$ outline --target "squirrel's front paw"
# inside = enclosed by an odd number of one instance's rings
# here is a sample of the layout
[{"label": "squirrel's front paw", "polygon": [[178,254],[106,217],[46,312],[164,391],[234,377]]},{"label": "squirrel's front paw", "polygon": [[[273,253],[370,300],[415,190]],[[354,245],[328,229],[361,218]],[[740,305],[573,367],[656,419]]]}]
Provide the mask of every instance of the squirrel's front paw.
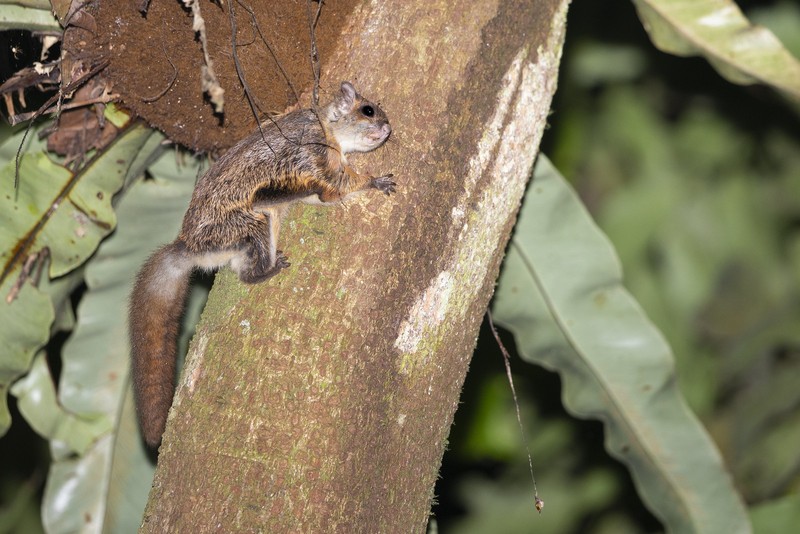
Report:
[{"label": "squirrel's front paw", "polygon": [[395,192],[395,188],[397,184],[393,181],[391,179],[394,175],[390,173],[386,175],[374,178],[373,178],[371,183],[373,187],[384,193],[388,195]]}]

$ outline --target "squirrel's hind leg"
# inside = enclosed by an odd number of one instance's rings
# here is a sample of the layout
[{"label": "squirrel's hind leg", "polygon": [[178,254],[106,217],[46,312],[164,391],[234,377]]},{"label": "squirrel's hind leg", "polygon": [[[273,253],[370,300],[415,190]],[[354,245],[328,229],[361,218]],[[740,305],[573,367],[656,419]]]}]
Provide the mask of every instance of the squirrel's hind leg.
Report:
[{"label": "squirrel's hind leg", "polygon": [[237,273],[242,282],[251,284],[260,283],[277,274],[283,269],[291,266],[286,257],[281,251],[277,250],[277,241],[279,233],[281,220],[286,209],[268,209],[259,213],[262,217],[260,223],[250,234],[241,245],[242,255],[237,263],[232,263],[232,267]]}]

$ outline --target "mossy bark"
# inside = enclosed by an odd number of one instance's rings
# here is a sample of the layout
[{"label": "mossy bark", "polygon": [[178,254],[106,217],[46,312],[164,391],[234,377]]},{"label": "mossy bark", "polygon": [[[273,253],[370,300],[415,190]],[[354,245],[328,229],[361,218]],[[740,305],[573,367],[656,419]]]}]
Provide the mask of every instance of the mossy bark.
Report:
[{"label": "mossy bark", "polygon": [[246,288],[227,271],[219,276],[192,344],[162,446],[156,478],[143,523],[145,532],[424,532],[436,478],[468,364],[546,120],[557,77],[568,0],[500,1],[475,3],[429,2],[366,2],[355,10],[323,75],[323,88],[337,88],[339,80],[350,80],[366,97],[380,101],[394,127],[393,142],[354,161],[356,168],[376,174],[394,171],[399,191],[391,197],[371,193],[338,208],[294,208],[286,222],[280,245],[293,265],[268,283]]}]

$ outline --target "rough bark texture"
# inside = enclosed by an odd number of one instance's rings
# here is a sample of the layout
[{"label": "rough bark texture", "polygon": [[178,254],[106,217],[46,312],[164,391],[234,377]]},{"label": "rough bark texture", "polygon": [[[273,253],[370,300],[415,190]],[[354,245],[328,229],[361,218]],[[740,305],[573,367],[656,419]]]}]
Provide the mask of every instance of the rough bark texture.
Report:
[{"label": "rough bark texture", "polygon": [[390,198],[374,194],[339,208],[298,208],[291,212],[279,245],[293,261],[290,269],[265,284],[245,288],[228,271],[218,278],[193,343],[164,438],[156,479],[143,522],[145,532],[424,532],[434,485],[467,367],[541,136],[556,83],[567,0],[497,2],[368,2],[355,9],[323,76],[326,80],[357,79],[360,92],[382,103],[394,127],[394,142],[354,162],[357,168],[375,173],[395,172],[400,191]]}]

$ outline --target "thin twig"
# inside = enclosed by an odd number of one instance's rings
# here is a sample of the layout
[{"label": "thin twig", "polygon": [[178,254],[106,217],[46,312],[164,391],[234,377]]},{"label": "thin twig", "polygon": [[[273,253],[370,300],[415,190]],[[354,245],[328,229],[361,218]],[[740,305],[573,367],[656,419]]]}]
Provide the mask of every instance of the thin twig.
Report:
[{"label": "thin twig", "polygon": [[535,479],[533,466],[532,457],[524,428],[522,423],[519,404],[511,372],[510,361],[510,355],[501,340],[493,322],[491,311],[488,308],[486,313],[492,334],[498,344],[504,359],[506,372],[516,409],[516,415],[522,438],[527,454],[529,462],[529,466],[534,492],[534,501],[536,509],[540,514],[545,502],[539,497]]},{"label": "thin twig", "polygon": [[154,97],[147,97],[140,99],[146,103],[151,103],[156,101],[163,97],[171,88],[174,84],[177,79],[178,75],[178,70],[175,65],[171,60],[164,47],[162,42],[161,47],[165,57],[171,66],[173,70],[173,76],[171,80],[165,88]]},{"label": "thin twig", "polygon": [[22,149],[32,126],[34,121],[42,115],[56,102],[60,102],[63,95],[73,91],[82,85],[92,77],[109,65],[109,60],[104,60],[94,66],[86,73],[77,79],[73,81],[66,87],[59,90],[57,94],[48,99],[32,116],[26,128],[16,153],[15,162],[15,172],[14,187],[17,191],[19,184],[19,174],[21,159]]},{"label": "thin twig", "polygon": [[[114,93],[110,94],[107,94],[85,100],[77,101],[72,101],[67,104],[62,105],[60,108],[56,107],[51,107],[43,111],[40,115],[44,115],[57,112],[58,111],[66,111],[83,107],[94,104],[105,104],[116,100],[119,96],[119,94]],[[9,121],[12,125],[20,123],[27,120],[31,120],[34,118],[35,112],[31,112],[27,113],[22,113],[9,118]]]},{"label": "thin twig", "polygon": [[24,284],[29,279],[31,279],[31,274],[35,266],[38,264],[39,268],[32,280],[33,286],[38,286],[41,275],[43,265],[45,260],[49,255],[49,247],[44,247],[39,251],[28,256],[22,268],[19,276],[13,285],[10,289],[6,299],[7,304],[10,304],[16,299]]},{"label": "thin twig", "polygon": [[244,90],[248,102],[254,117],[256,119],[259,131],[264,142],[275,156],[275,152],[267,140],[259,118],[256,106],[253,99],[248,85],[246,81],[242,67],[238,57],[237,46],[237,27],[234,6],[235,2],[229,0],[229,16],[231,28],[231,33],[232,55],[237,74]]},{"label": "thin twig", "polygon": [[311,4],[311,0],[307,0],[306,4],[308,21],[310,34],[310,58],[312,71],[314,78],[314,82],[312,90],[312,107],[316,113],[319,102],[320,67],[317,44],[315,34],[316,25],[320,16],[323,3],[322,0],[318,0],[318,7],[316,14],[312,15]]},{"label": "thin twig", "polygon": [[33,276],[32,283],[34,287],[38,287],[46,265],[47,260],[50,256],[50,250],[49,246],[44,246],[39,252],[39,259],[37,267],[36,272]]},{"label": "thin twig", "polygon": [[[236,70],[252,112],[256,119],[261,137],[273,153],[275,153],[266,138],[249,86],[246,81],[242,67],[238,57],[236,36],[237,28],[234,3],[239,3],[254,17],[253,11],[239,2],[230,1],[229,6],[229,15],[231,28],[232,55]],[[320,1],[315,17],[311,18],[310,4],[307,4],[311,32],[312,50],[312,57],[317,58],[316,68],[312,65],[315,77],[314,92],[316,100],[318,100],[319,72],[319,64],[316,49],[316,41],[314,33],[314,28],[319,18],[322,6]],[[285,135],[277,121],[267,114],[267,118],[278,131],[283,138],[298,145],[307,145],[316,144],[332,148],[326,143],[304,143],[295,139],[291,139]],[[328,134],[319,116],[316,103],[312,102],[312,109],[319,122],[324,134]],[[276,61],[282,73],[286,76],[285,72],[273,52]],[[262,39],[272,53],[272,50],[262,35]],[[293,87],[290,82],[290,86],[297,97]],[[259,35],[261,35],[260,29],[258,29]]]},{"label": "thin twig", "polygon": [[315,29],[320,16],[323,3],[322,0],[318,0],[318,8],[315,15],[312,16],[311,4],[311,0],[307,0],[306,5],[310,36],[310,59],[312,71],[314,79],[313,83],[311,108],[321,128],[326,139],[328,138],[328,130],[320,117],[318,108],[320,77],[320,65],[316,40]]},{"label": "thin twig", "polygon": [[272,56],[283,77],[289,86],[297,104],[299,101],[299,96],[295,88],[272,47],[264,36],[258,24],[257,19],[253,10],[249,5],[239,0],[236,2],[250,14],[252,23],[262,41]]}]

